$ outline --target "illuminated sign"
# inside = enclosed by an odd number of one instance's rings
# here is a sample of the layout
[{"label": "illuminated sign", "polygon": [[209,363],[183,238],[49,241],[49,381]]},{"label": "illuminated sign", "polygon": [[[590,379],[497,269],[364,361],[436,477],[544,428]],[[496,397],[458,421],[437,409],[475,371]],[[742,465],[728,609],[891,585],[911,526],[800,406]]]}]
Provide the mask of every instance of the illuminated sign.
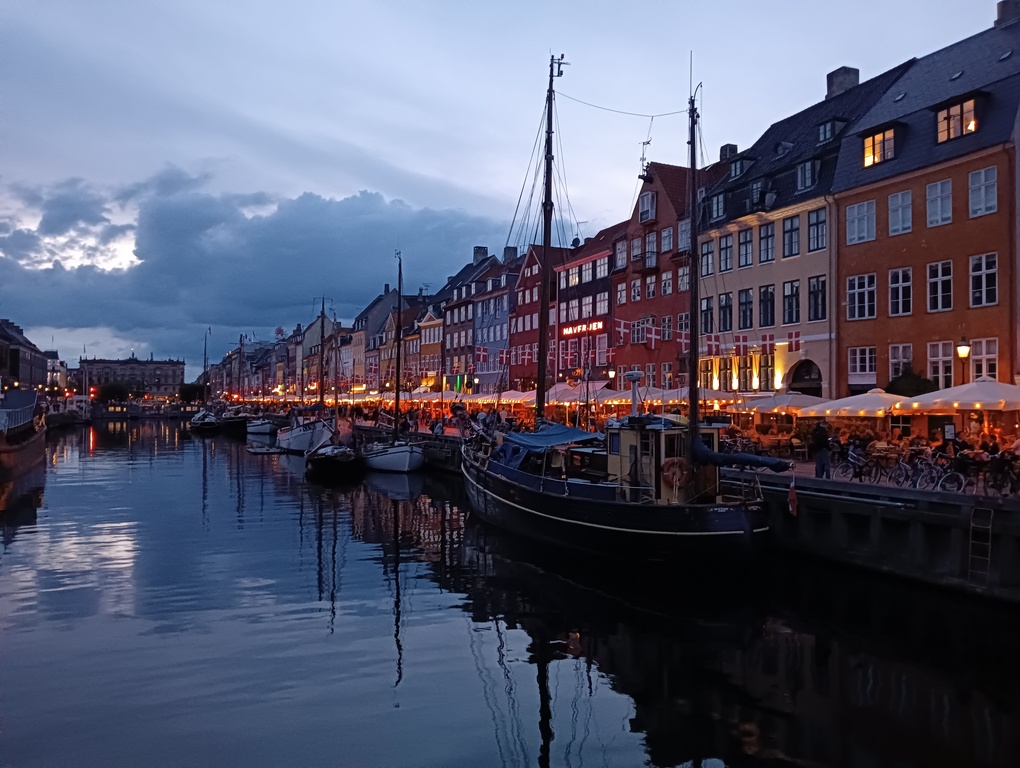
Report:
[{"label": "illuminated sign", "polygon": [[604,327],[604,321],[600,320],[596,320],[587,323],[583,323],[571,326],[566,326],[561,329],[561,335],[568,336],[592,332],[602,331]]}]

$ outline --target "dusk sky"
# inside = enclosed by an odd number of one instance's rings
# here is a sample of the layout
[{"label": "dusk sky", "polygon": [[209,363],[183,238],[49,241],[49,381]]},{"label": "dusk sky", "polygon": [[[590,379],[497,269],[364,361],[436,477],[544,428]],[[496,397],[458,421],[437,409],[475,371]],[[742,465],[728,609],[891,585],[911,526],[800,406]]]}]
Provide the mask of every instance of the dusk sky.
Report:
[{"label": "dusk sky", "polygon": [[243,332],[262,340],[314,317],[313,297],[327,295],[340,319],[350,320],[396,275],[395,248],[404,253],[406,293],[440,285],[471,257],[471,246],[524,245],[509,228],[522,187],[530,188],[529,164],[540,126],[550,53],[566,54],[565,76],[557,81],[558,161],[569,200],[567,237],[583,236],[628,217],[636,196],[643,140],[649,160],[685,165],[686,122],[685,111],[694,56],[694,83],[703,82],[703,143],[710,162],[725,142],[747,147],[772,123],[825,97],[825,73],[844,65],[858,67],[863,80],[992,26],[995,0],[866,0],[844,5],[805,0],[765,3],[623,2],[325,2],[74,0],[13,0],[0,9],[0,314],[20,324],[40,348],[55,348],[74,366],[85,345],[90,356],[186,357],[189,381],[201,371],[203,332],[211,326],[210,358],[218,359]]}]

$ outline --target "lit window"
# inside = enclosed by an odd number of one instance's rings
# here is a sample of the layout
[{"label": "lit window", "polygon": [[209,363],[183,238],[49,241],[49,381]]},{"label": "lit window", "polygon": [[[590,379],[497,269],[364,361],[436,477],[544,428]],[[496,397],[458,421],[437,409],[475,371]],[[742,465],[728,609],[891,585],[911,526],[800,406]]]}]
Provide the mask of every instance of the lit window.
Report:
[{"label": "lit window", "polygon": [[887,130],[865,138],[864,143],[864,166],[869,167],[894,157],[894,132],[892,128]]},{"label": "lit window", "polygon": [[975,116],[975,101],[971,99],[964,102],[953,105],[937,112],[937,142],[941,143],[967,134],[974,133],[977,129],[977,122]]}]

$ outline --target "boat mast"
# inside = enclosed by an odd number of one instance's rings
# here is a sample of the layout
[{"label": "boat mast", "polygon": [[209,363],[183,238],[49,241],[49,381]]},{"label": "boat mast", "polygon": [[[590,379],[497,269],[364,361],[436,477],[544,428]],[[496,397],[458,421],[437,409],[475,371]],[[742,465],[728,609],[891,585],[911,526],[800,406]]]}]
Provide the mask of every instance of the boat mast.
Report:
[{"label": "boat mast", "polygon": [[394,397],[394,415],[393,424],[394,438],[398,438],[399,432],[400,398],[401,368],[402,320],[402,260],[400,250],[396,250],[395,255],[398,261],[397,303],[396,308],[395,338],[396,350]]},{"label": "boat mast", "polygon": [[[203,372],[204,388],[203,392],[204,398],[204,404],[208,406],[209,398],[209,376],[208,363],[207,342],[209,333],[204,334],[203,353]],[[86,385],[86,394],[88,394],[87,387]]]},{"label": "boat mast", "polygon": [[552,197],[553,129],[554,78],[562,76],[562,70],[564,55],[550,57],[549,74],[549,82],[546,101],[546,127],[543,214],[543,248],[541,260],[540,309],[538,316],[539,353],[537,364],[536,417],[536,426],[544,419],[546,382],[548,374],[548,354],[549,306],[551,299],[550,277],[552,273],[551,256],[551,242],[553,207]]},{"label": "boat mast", "polygon": [[325,325],[324,295],[321,300],[320,316],[319,375],[318,387],[319,391],[319,412],[320,418],[324,417],[324,357],[325,335],[324,331]]},{"label": "boat mast", "polygon": [[697,494],[697,474],[693,471],[695,464],[695,446],[699,440],[698,425],[700,420],[699,407],[699,382],[700,302],[700,265],[697,260],[698,208],[696,175],[697,161],[697,147],[696,138],[698,115],[695,90],[689,98],[689,132],[688,213],[690,218],[689,299],[688,401],[689,399],[687,462],[691,470],[689,474],[692,496]]}]

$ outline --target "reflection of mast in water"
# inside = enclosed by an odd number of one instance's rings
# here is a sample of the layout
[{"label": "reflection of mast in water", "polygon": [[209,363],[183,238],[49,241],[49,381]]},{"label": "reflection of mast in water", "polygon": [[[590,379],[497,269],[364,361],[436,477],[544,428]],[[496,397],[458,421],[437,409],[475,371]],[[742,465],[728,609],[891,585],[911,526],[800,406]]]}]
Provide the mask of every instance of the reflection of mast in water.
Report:
[{"label": "reflection of mast in water", "polygon": [[207,531],[209,527],[208,512],[208,445],[206,441],[202,439],[202,475],[201,498],[201,520],[203,529]]},{"label": "reflection of mast in water", "polygon": [[236,475],[236,511],[237,525],[238,529],[243,529],[244,525],[244,463],[240,458],[240,450],[242,450],[241,445],[235,444],[234,448],[235,458],[234,464],[237,468]]},{"label": "reflection of mast in water", "polygon": [[553,739],[551,697],[549,685],[549,674],[550,646],[543,630],[534,633],[534,638],[529,649],[532,654],[532,659],[537,668],[536,679],[539,691],[539,724],[540,744],[538,762],[539,768],[548,768],[550,764],[551,743]]},{"label": "reflection of mast in water", "polygon": [[[330,567],[330,583],[328,593],[330,606],[328,627],[330,635],[335,632],[336,600],[341,590],[340,575],[346,560],[346,546],[350,538],[350,533],[346,534],[341,542],[339,535],[340,519],[337,507],[340,500],[330,496],[331,520]],[[323,496],[317,498],[316,531],[317,579],[318,600],[322,601],[325,591],[324,534],[324,517],[322,508]]]},{"label": "reflection of mast in water", "polygon": [[401,613],[400,557],[401,541],[400,514],[399,503],[395,500],[390,501],[392,515],[394,554],[394,636],[397,658],[396,678],[394,688],[401,683],[403,675],[403,649],[400,635]]}]

